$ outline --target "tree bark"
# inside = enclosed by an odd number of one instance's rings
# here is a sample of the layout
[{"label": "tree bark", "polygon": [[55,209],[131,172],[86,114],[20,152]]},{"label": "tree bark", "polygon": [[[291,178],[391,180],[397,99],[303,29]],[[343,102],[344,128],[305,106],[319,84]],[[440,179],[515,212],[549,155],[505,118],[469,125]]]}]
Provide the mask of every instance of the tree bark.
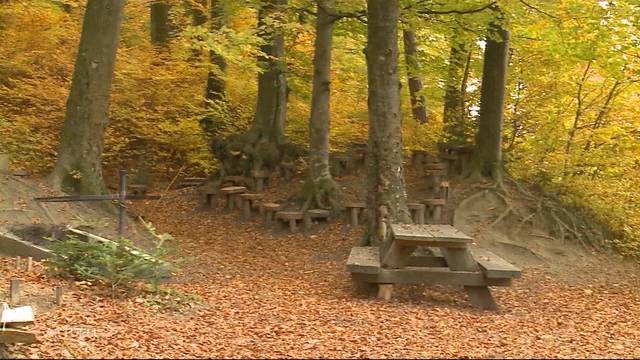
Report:
[{"label": "tree bark", "polygon": [[170,25],[169,12],[170,6],[166,1],[160,0],[155,0],[150,3],[150,34],[152,43],[157,46],[166,46],[170,33]]},{"label": "tree bark", "polygon": [[101,165],[105,129],[108,123],[108,112],[109,98],[115,64],[124,0],[88,0],[86,7],[82,31],[75,63],[70,93],[68,98],[64,123],[61,131],[57,162],[51,177],[55,188],[65,188],[81,194],[96,194],[104,190]]},{"label": "tree bark", "polygon": [[449,143],[460,144],[465,143],[465,134],[464,130],[465,124],[463,92],[466,90],[463,87],[463,81],[466,88],[466,80],[464,76],[465,65],[470,54],[464,43],[454,36],[450,52],[447,79],[445,85],[444,108],[444,118],[445,130]]},{"label": "tree bark", "polygon": [[405,59],[407,70],[408,81],[411,105],[413,118],[419,123],[423,124],[428,121],[425,96],[420,93],[424,87],[418,74],[420,69],[420,65],[417,53],[417,44],[415,34],[413,30],[405,29],[403,32],[403,36]]},{"label": "tree bark", "polygon": [[384,243],[388,238],[389,222],[408,222],[410,218],[406,203],[406,196],[402,158],[401,120],[400,103],[400,84],[397,70],[398,52],[397,38],[398,0],[368,0],[368,22],[367,47],[366,51],[368,78],[368,114],[369,118],[368,159],[368,187],[367,209],[368,213],[367,242],[376,245]]},{"label": "tree bark", "polygon": [[[219,54],[212,50],[211,49],[209,56],[211,67],[208,72],[206,90],[206,97],[207,103],[214,101],[223,101],[225,98],[225,84],[222,76],[226,68],[226,63],[223,57]],[[221,0],[211,0],[210,9],[210,29],[212,32],[219,31],[224,25],[224,12],[223,5]]]},{"label": "tree bark", "polygon": [[338,208],[341,195],[340,189],[332,178],[329,165],[329,136],[330,114],[330,76],[333,27],[334,18],[331,13],[335,0],[319,0],[317,8],[316,29],[316,36],[314,44],[314,49],[311,111],[309,123],[309,173],[311,188],[307,196],[306,208],[312,203],[321,208]]},{"label": "tree bark", "polygon": [[503,174],[502,151],[502,138],[503,116],[507,67],[508,63],[508,47],[509,33],[499,24],[491,23],[488,30],[490,34],[487,38],[484,54],[479,126],[476,136],[476,143],[470,169],[473,176],[488,176],[493,178],[496,182],[501,183]]}]

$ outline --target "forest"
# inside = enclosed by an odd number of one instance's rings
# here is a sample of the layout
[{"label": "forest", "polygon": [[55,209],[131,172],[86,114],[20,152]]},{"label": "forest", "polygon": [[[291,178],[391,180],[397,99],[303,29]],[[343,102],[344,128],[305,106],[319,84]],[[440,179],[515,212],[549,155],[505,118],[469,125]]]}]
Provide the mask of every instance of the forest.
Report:
[{"label": "forest", "polygon": [[[0,0],[0,172],[3,176],[0,195],[0,282],[21,281],[22,301],[14,301],[12,287],[6,295],[12,305],[30,305],[37,316],[30,329],[16,327],[16,335],[0,333],[0,357],[393,357],[638,357],[638,318],[640,241],[640,2],[631,0]],[[3,241],[19,235],[49,255],[20,254]],[[65,292],[54,303],[40,299],[53,286]],[[450,327],[463,343],[437,336]],[[6,340],[37,335],[40,342]],[[441,285],[461,285],[457,292]]]}]

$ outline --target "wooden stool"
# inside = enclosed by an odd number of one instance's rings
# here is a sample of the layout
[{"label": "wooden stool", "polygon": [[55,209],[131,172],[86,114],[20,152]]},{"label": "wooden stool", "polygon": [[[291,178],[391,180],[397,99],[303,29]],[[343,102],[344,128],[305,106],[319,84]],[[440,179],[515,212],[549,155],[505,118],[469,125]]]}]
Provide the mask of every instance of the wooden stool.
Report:
[{"label": "wooden stool", "polygon": [[443,208],[446,202],[445,199],[428,199],[424,201],[424,203],[430,210],[430,222],[434,223],[440,221],[442,217],[442,214]]},{"label": "wooden stool", "polygon": [[349,214],[352,226],[358,226],[359,216],[362,211],[366,208],[366,204],[362,202],[352,202],[354,203],[349,203],[345,205],[345,208]]},{"label": "wooden stool", "polygon": [[303,213],[299,211],[279,211],[275,213],[275,218],[289,223],[289,228],[292,233],[297,232],[297,220],[303,220]]},{"label": "wooden stool", "polygon": [[256,192],[262,192],[269,179],[269,175],[266,171],[262,170],[254,170],[251,172],[254,180],[254,188]]},{"label": "wooden stool", "polygon": [[225,195],[226,201],[226,206],[227,210],[233,210],[238,201],[238,195],[246,192],[246,187],[240,186],[233,186],[229,187],[225,187],[220,189],[221,194]]},{"label": "wooden stool", "polygon": [[420,203],[408,203],[407,206],[410,211],[412,218],[414,224],[420,224],[420,225],[424,224],[425,216],[425,205]]},{"label": "wooden stool", "polygon": [[330,213],[328,210],[320,209],[310,209],[312,210],[307,210],[304,214],[304,219],[303,219],[305,229],[310,229],[312,225],[312,221],[315,219],[321,219],[328,220]]},{"label": "wooden stool", "polygon": [[146,185],[138,184],[132,184],[127,186],[127,189],[130,194],[136,196],[142,196],[146,195],[148,188]]},{"label": "wooden stool", "polygon": [[448,199],[449,197],[449,187],[450,189],[449,182],[445,180],[440,182],[440,196],[445,199]]},{"label": "wooden stool", "polygon": [[275,213],[279,211],[281,209],[281,205],[276,203],[267,202],[260,204],[260,210],[264,215],[265,224],[270,225],[272,221],[273,221],[275,217]]},{"label": "wooden stool", "polygon": [[242,203],[242,207],[243,217],[248,220],[251,216],[252,203],[263,199],[264,198],[264,194],[245,193],[238,195]]}]

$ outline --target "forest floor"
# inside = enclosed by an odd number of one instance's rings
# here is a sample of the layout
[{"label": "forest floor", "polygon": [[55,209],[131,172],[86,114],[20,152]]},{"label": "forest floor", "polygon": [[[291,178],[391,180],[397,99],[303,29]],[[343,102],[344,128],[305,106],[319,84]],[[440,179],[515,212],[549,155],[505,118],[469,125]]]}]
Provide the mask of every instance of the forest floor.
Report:
[{"label": "forest floor", "polygon": [[[509,247],[487,237],[500,236],[500,227],[512,227],[508,221],[488,230],[477,217],[480,204],[461,210],[467,215],[458,225],[482,239],[482,243],[523,268],[523,276],[507,288],[494,288],[493,293],[500,307],[498,312],[479,311],[471,307],[462,289],[440,286],[400,286],[390,302],[354,296],[345,264],[350,248],[363,233],[338,218],[305,234],[292,234],[280,229],[266,229],[257,217],[249,221],[242,220],[238,212],[227,213],[220,209],[203,209],[196,194],[187,189],[170,193],[159,202],[142,202],[131,205],[132,211],[151,221],[160,231],[173,234],[172,257],[181,268],[164,288],[164,297],[142,292],[114,299],[100,288],[83,283],[68,283],[46,275],[44,263],[36,263],[32,273],[16,272],[11,258],[0,258],[0,283],[7,284],[11,276],[24,279],[23,302],[36,306],[36,323],[32,328],[40,340],[38,344],[10,346],[9,351],[12,356],[36,358],[61,357],[157,357],[168,358],[201,357],[295,357],[370,357],[416,358],[433,357],[636,357],[640,354],[640,269],[614,255],[565,244],[555,244],[556,251],[542,243],[525,244],[523,239]],[[62,283],[67,286],[62,307],[51,305],[53,285]],[[272,196],[295,190],[297,184],[276,184]],[[452,203],[469,194],[454,191]]]}]

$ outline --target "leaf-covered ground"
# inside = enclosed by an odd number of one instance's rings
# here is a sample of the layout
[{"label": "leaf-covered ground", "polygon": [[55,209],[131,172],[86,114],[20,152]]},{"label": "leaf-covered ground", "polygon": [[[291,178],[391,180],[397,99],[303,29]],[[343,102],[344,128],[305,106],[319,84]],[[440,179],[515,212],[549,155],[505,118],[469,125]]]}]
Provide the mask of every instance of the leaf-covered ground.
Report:
[{"label": "leaf-covered ground", "polygon": [[[391,302],[354,297],[344,264],[350,247],[360,233],[336,221],[311,236],[266,230],[258,219],[243,222],[238,214],[199,209],[196,199],[173,195],[158,204],[137,205],[137,210],[153,222],[161,231],[171,233],[176,239],[175,255],[182,258],[181,271],[167,287],[184,294],[198,295],[200,301],[187,300],[180,311],[166,311],[153,306],[141,295],[118,300],[105,296],[95,288],[76,284],[65,293],[65,305],[40,314],[33,328],[42,342],[28,346],[13,346],[9,349],[14,356],[39,357],[161,357],[165,358],[192,357],[333,357],[383,357],[406,358],[445,357],[640,357],[640,292],[637,275],[617,280],[584,274],[569,284],[551,276],[543,269],[525,269],[524,276],[508,288],[495,288],[494,294],[502,309],[496,313],[473,310],[461,289],[449,287],[401,287]],[[5,285],[11,276],[20,276],[26,283],[25,292],[46,303],[51,298],[52,284],[61,280],[47,278],[40,263],[32,274],[16,273],[11,258],[0,261],[0,279]]]}]

